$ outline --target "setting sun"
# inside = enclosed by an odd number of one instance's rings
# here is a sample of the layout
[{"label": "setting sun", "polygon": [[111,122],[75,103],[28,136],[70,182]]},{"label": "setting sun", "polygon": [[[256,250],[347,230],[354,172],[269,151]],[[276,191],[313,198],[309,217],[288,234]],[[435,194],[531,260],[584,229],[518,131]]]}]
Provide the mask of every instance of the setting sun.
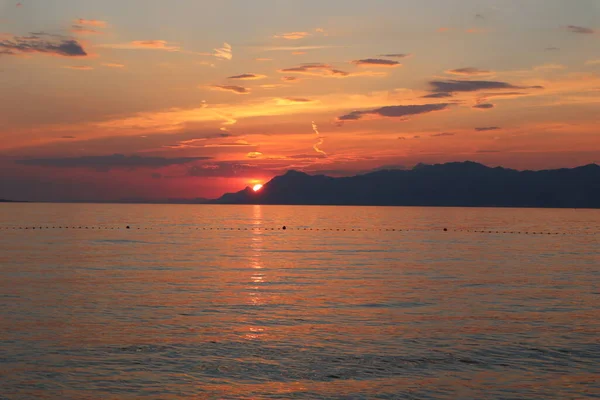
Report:
[{"label": "setting sun", "polygon": [[255,184],[253,187],[253,191],[257,192],[258,191],[261,189],[262,189],[263,185],[261,184]]}]

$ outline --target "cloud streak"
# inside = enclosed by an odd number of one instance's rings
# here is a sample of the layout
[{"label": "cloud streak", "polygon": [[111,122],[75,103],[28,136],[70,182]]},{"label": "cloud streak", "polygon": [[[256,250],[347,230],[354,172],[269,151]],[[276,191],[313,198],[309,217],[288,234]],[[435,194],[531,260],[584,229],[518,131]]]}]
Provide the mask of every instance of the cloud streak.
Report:
[{"label": "cloud streak", "polygon": [[126,168],[130,169],[141,168],[159,168],[174,165],[179,165],[211,159],[211,157],[185,157],[175,158],[153,157],[146,157],[135,155],[128,156],[121,154],[115,154],[104,156],[87,156],[68,158],[51,158],[25,159],[14,161],[18,164],[32,166],[64,168],[87,168],[105,171],[112,169],[121,169]]},{"label": "cloud streak", "polygon": [[388,106],[370,110],[354,111],[338,117],[338,121],[360,120],[365,116],[372,116],[392,118],[400,118],[404,120],[410,116],[445,110],[450,105],[447,103],[440,103],[438,104],[408,105]]},{"label": "cloud streak", "polygon": [[452,80],[446,80],[444,81],[431,81],[430,84],[433,88],[433,93],[443,93],[466,92],[473,92],[482,90],[499,89],[542,89],[542,86],[516,86],[506,82],[494,81],[474,81]]},{"label": "cloud streak", "polygon": [[74,21],[74,23],[79,25],[86,26],[90,26],[95,27],[104,28],[108,25],[106,21],[90,19],[85,19],[79,18]]},{"label": "cloud streak", "polygon": [[591,28],[573,25],[569,25],[565,28],[569,31],[573,33],[582,34],[594,34],[596,30],[591,29]]},{"label": "cloud streak", "polygon": [[477,127],[476,126],[475,131],[479,132],[483,132],[490,131],[500,130],[502,128],[495,126],[492,126],[488,127]]},{"label": "cloud streak", "polygon": [[365,59],[355,60],[351,63],[360,66],[384,67],[397,67],[402,65],[399,62],[391,60],[368,58],[370,59]]},{"label": "cloud streak", "polygon": [[276,35],[274,35],[274,38],[277,38],[291,40],[297,40],[302,39],[310,35],[310,33],[306,32],[287,32],[289,33],[284,33]]},{"label": "cloud streak", "polygon": [[464,67],[466,68],[461,68],[449,70],[446,71],[446,73],[454,75],[473,76],[489,75],[493,73],[493,71],[488,70],[484,70],[472,67]]},{"label": "cloud streak", "polygon": [[246,80],[257,80],[267,78],[267,76],[258,74],[247,73],[228,77],[227,79]]},{"label": "cloud streak", "polygon": [[390,54],[383,54],[379,55],[379,57],[394,58],[406,58],[411,56],[411,54],[409,53],[392,53]]},{"label": "cloud streak", "polygon": [[213,85],[209,87],[213,90],[226,91],[232,92],[238,94],[248,94],[251,92],[250,89],[235,85]]}]

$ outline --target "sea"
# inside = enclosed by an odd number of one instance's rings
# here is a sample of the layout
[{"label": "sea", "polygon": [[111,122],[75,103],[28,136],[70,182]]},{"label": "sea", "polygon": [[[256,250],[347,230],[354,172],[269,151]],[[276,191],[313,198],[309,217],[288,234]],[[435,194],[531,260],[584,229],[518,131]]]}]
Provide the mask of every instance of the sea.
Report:
[{"label": "sea", "polygon": [[0,205],[0,399],[575,399],[600,398],[600,210],[560,209],[187,205],[14,203]]}]

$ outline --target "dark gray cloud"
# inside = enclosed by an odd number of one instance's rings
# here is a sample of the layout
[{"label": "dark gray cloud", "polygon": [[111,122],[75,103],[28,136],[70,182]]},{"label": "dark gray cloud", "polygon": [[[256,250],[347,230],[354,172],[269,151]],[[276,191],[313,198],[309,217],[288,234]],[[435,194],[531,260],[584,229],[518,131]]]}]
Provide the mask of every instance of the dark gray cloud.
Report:
[{"label": "dark gray cloud", "polygon": [[502,128],[495,126],[491,126],[489,127],[476,127],[475,130],[479,132],[490,131],[496,130],[500,130]]},{"label": "dark gray cloud", "polygon": [[141,168],[158,168],[167,166],[184,164],[211,159],[211,157],[185,157],[175,158],[153,157],[147,157],[135,155],[128,156],[120,154],[114,154],[106,156],[83,156],[79,157],[27,159],[17,160],[16,163],[24,165],[33,166],[68,168],[89,168],[104,171],[112,169],[126,168],[130,169]]},{"label": "dark gray cloud", "polygon": [[333,68],[331,65],[319,63],[312,63],[310,64],[304,64],[300,66],[296,67],[281,69],[277,72],[284,73],[294,73],[310,75],[331,76],[345,77],[351,75],[347,72],[343,71]]},{"label": "dark gray cloud", "polygon": [[338,117],[338,121],[359,120],[365,115],[374,115],[383,117],[400,118],[415,115],[444,110],[450,105],[447,103],[441,103],[437,104],[409,105],[387,106],[371,110],[353,111],[348,114]]},{"label": "dark gray cloud", "polygon": [[250,89],[239,86],[233,85],[214,85],[210,87],[215,90],[228,91],[233,92],[237,94],[248,94],[250,93]]},{"label": "dark gray cloud", "polygon": [[430,85],[434,88],[431,90],[435,93],[471,92],[483,90],[498,89],[541,89],[541,86],[530,86],[528,87],[516,86],[506,82],[494,81],[477,81],[469,80],[471,81],[455,80],[446,80],[442,81],[431,81]]},{"label": "dark gray cloud", "polygon": [[245,74],[236,75],[228,77],[227,79],[247,80],[256,80],[266,78],[266,76],[249,73],[245,73]]},{"label": "dark gray cloud", "polygon": [[393,53],[391,54],[383,54],[379,55],[380,57],[395,58],[404,58],[409,57],[412,55],[408,53]]},{"label": "dark gray cloud", "polygon": [[285,100],[289,102],[296,103],[306,103],[314,101],[312,100],[307,98],[293,97],[286,97]]},{"label": "dark gray cloud", "polygon": [[77,137],[69,135],[64,135],[66,136],[61,136],[62,139],[74,139]]},{"label": "dark gray cloud", "polygon": [[452,93],[440,92],[438,93],[434,93],[423,96],[421,97],[424,98],[447,98],[452,97]]},{"label": "dark gray cloud", "polygon": [[476,76],[479,75],[488,75],[492,73],[493,72],[489,70],[485,70],[472,67],[462,67],[464,68],[459,68],[446,71],[446,73],[456,75]]},{"label": "dark gray cloud", "polygon": [[495,105],[490,103],[483,103],[475,105],[474,104],[473,108],[480,109],[491,109],[495,107]]},{"label": "dark gray cloud", "polygon": [[15,55],[31,53],[38,53],[55,55],[67,57],[83,57],[88,55],[82,46],[77,40],[65,38],[57,35],[49,35],[42,32],[38,32],[27,36],[13,36],[8,39],[0,40],[0,54],[11,55]]},{"label": "dark gray cloud", "polygon": [[352,61],[352,63],[360,66],[374,66],[391,67],[395,67],[400,65],[400,63],[396,61],[391,60],[381,59],[367,58],[369,59],[364,59],[356,60]]},{"label": "dark gray cloud", "polygon": [[434,137],[444,137],[455,136],[455,133],[449,132],[444,132],[440,133],[432,134],[429,136]]},{"label": "dark gray cloud", "polygon": [[545,51],[557,51],[561,49],[557,47],[552,47],[554,46],[545,48]]},{"label": "dark gray cloud", "polygon": [[573,25],[568,25],[567,28],[570,32],[574,33],[583,34],[594,34],[595,32],[594,30],[590,28]]}]

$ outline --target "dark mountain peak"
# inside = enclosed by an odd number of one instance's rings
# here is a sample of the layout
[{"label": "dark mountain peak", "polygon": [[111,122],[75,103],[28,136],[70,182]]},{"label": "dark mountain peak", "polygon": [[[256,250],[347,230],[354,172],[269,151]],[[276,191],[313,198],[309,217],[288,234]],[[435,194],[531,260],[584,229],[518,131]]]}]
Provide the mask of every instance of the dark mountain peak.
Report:
[{"label": "dark mountain peak", "polygon": [[254,192],[249,187],[237,193],[226,194],[213,202],[231,204],[278,204],[363,205],[440,206],[475,206],[600,208],[600,167],[594,164],[568,169],[537,171],[520,171],[498,167],[493,168],[470,161],[430,165],[420,164],[409,170],[382,170],[356,176],[336,178],[320,175],[309,175],[299,171],[291,170],[270,180],[260,192]]},{"label": "dark mountain peak", "polygon": [[301,171],[293,170],[289,170],[282,176],[291,177],[298,177],[302,176],[302,177],[306,176],[310,176],[309,175]]}]

